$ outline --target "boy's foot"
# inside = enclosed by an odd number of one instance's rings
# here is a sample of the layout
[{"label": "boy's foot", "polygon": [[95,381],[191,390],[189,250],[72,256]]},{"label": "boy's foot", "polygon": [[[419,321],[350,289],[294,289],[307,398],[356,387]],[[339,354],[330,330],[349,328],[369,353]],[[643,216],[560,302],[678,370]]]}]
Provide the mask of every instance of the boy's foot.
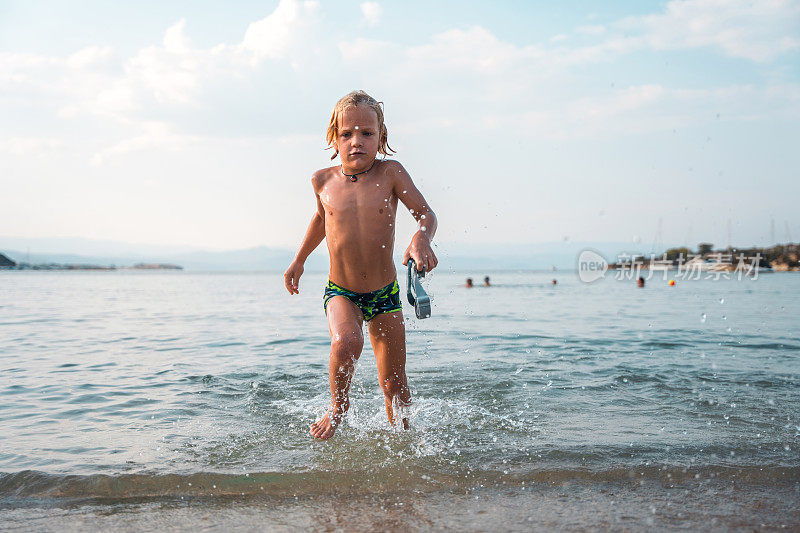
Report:
[{"label": "boy's foot", "polygon": [[[405,403],[400,400],[399,396],[394,396],[392,402],[393,417],[395,420],[399,419],[401,423],[401,427],[405,430],[408,430],[409,428],[408,416],[406,411],[410,404]],[[390,423],[394,424],[394,420],[390,419]]]},{"label": "boy's foot", "polygon": [[309,430],[311,435],[315,438],[323,440],[326,440],[330,438],[334,435],[336,429],[341,421],[342,415],[335,416],[331,410],[328,410],[321,418],[311,425]]}]

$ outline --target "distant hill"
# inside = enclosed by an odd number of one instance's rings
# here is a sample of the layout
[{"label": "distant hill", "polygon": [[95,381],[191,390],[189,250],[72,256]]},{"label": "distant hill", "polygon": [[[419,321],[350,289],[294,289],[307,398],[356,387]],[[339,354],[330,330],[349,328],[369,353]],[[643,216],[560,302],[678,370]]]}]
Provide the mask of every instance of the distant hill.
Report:
[{"label": "distant hill", "polygon": [[[195,251],[171,256],[170,261],[182,265],[185,269],[198,270],[245,270],[249,271],[260,270],[285,270],[294,257],[295,252],[289,249],[261,246],[253,248],[238,250],[214,252]],[[325,270],[329,267],[327,255],[320,248],[307,260],[306,268],[310,270]]]},{"label": "distant hill", "polygon": [[[83,256],[130,257],[168,255],[202,250],[202,248],[190,246],[159,245],[74,237],[30,238],[0,236],[0,251],[13,250],[26,253],[30,250],[32,260],[34,254],[71,254]],[[22,253],[16,260],[21,261],[27,260]]]},{"label": "distant hill", "polygon": [[0,253],[0,268],[4,268],[13,267],[17,264],[16,263],[3,254]]},{"label": "distant hill", "polygon": [[[14,261],[35,264],[48,263],[71,264],[91,264],[109,266],[132,266],[139,263],[178,264],[188,270],[236,271],[281,270],[285,269],[294,257],[294,253],[287,249],[263,247],[249,249],[217,252],[200,251],[175,254],[141,255],[84,255],[72,253],[30,253],[17,250],[3,250]],[[309,270],[327,270],[327,256],[317,252],[309,258],[306,265]]]},{"label": "distant hill", "polygon": [[[169,263],[183,266],[186,270],[237,271],[284,271],[294,256],[295,250],[287,248],[262,246],[239,250],[219,251],[208,251],[187,247],[175,247],[73,238],[63,239],[29,239],[0,237],[0,249],[11,261],[35,263],[63,263],[129,266],[139,263]],[[543,270],[555,267],[560,270],[574,270],[578,254],[585,248],[592,248],[612,262],[620,252],[650,254],[649,247],[620,242],[593,243],[585,242],[557,242],[507,244],[487,243],[436,243],[435,248],[441,267],[458,271],[517,269]],[[305,266],[308,271],[326,271],[328,267],[327,251],[323,243],[309,258]],[[397,242],[395,259],[399,264],[407,243]]]}]

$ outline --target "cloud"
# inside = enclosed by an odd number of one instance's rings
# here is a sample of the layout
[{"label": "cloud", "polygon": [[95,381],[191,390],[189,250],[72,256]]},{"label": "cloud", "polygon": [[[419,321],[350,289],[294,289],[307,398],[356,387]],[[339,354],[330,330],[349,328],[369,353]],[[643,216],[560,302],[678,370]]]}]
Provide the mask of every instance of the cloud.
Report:
[{"label": "cloud", "polygon": [[51,137],[13,137],[0,140],[0,153],[5,153],[16,156],[27,156],[41,157],[53,152],[64,148],[65,144],[62,139]]},{"label": "cloud", "polygon": [[601,60],[608,60],[619,55],[646,49],[658,51],[713,48],[730,57],[741,58],[760,63],[770,62],[785,54],[800,50],[800,3],[790,0],[766,0],[755,2],[751,0],[673,0],[668,2],[662,12],[648,15],[627,17],[612,24],[607,28],[600,26],[577,27],[576,33],[584,35],[606,35],[605,39],[598,43],[582,47],[561,50],[560,55],[565,63],[583,63]]},{"label": "cloud", "polygon": [[656,84],[647,84],[639,86],[632,86],[615,92],[609,97],[580,99],[571,103],[569,107],[569,113],[574,117],[583,120],[589,120],[602,117],[613,117],[658,102],[667,92],[664,87]]},{"label": "cloud", "polygon": [[240,43],[232,45],[222,44],[208,48],[196,48],[186,34],[186,20],[182,19],[166,29],[161,45],[146,46],[124,63],[124,76],[109,80],[88,106],[93,112],[117,116],[124,122],[131,117],[118,116],[151,105],[147,101],[152,99],[156,105],[172,106],[204,107],[204,92],[228,79],[245,79],[253,74],[265,59],[296,59],[309,42],[310,29],[316,22],[319,4],[311,1],[283,0],[269,16],[249,25]]},{"label": "cloud", "polygon": [[312,34],[307,31],[314,23],[319,12],[319,3],[313,1],[281,0],[274,12],[265,18],[250,24],[246,31],[241,45],[242,49],[252,52],[257,60],[265,57],[275,59],[286,57],[293,44],[302,42],[308,39]]},{"label": "cloud", "polygon": [[173,127],[167,123],[156,121],[146,121],[139,125],[143,131],[138,135],[123,140],[95,154],[92,158],[91,163],[96,166],[101,164],[111,157],[148,149],[160,149],[175,150],[187,147],[202,140],[201,136],[181,134],[174,131]]},{"label": "cloud", "polygon": [[[800,50],[800,3],[787,0],[767,0],[756,2],[749,0],[672,0],[658,13],[623,18],[606,26],[592,25],[575,27],[574,35],[580,37],[582,42],[594,38],[599,39],[594,43],[568,46],[564,44],[547,52],[552,64],[568,67],[602,61],[609,62],[620,56],[644,50],[658,51],[714,49],[729,57],[741,58],[758,63],[772,62],[783,55]],[[570,35],[560,34],[550,39],[551,43],[571,43]]]},{"label": "cloud", "polygon": [[40,54],[0,52],[0,88],[12,90],[16,88],[20,88],[27,84],[37,83],[37,79],[54,67],[58,67],[63,61],[53,57],[45,56]]},{"label": "cloud", "polygon": [[[239,109],[247,104],[235,100],[243,92],[253,98],[256,81],[286,64],[295,69],[314,60],[324,39],[316,28],[320,13],[319,3],[313,1],[281,0],[274,12],[248,26],[240,42],[231,44],[222,43],[208,48],[197,48],[187,34],[187,21],[183,18],[166,29],[160,42],[141,48],[131,56],[113,61],[114,51],[111,47],[91,46],[62,57],[37,54],[0,52],[0,105],[12,105],[20,109],[41,110],[53,109],[52,116],[63,121],[88,117],[100,120],[93,125],[112,132],[95,142],[111,145],[97,150],[91,162],[99,164],[115,156],[143,148],[164,147],[169,149],[181,143],[196,140],[190,133],[180,133],[186,122],[194,122],[197,116],[225,117],[220,106]],[[6,145],[5,153],[24,153],[31,142]],[[280,87],[279,83],[270,80],[271,87]],[[119,135],[131,135],[126,139],[119,139]]]},{"label": "cloud", "polygon": [[387,97],[395,87],[403,87],[403,100],[413,102],[414,119],[392,124],[393,132],[414,131],[421,127],[443,129],[465,133],[501,129],[519,136],[558,140],[606,137],[610,135],[632,135],[672,130],[711,120],[710,108],[723,113],[727,120],[750,120],[789,116],[798,112],[800,105],[786,86],[778,92],[771,83],[764,86],[734,86],[691,91],[657,82],[631,84],[620,88],[584,87],[575,82],[575,67],[595,58],[624,52],[637,37],[616,37],[603,40],[603,47],[574,47],[561,54],[538,44],[518,45],[504,40],[480,25],[464,29],[453,29],[435,35],[426,43],[408,47],[387,41],[359,40],[354,47],[345,42],[339,47],[344,64],[354,69],[365,62],[374,65],[369,77],[381,97],[398,104],[396,99]]},{"label": "cloud", "polygon": [[70,68],[77,69],[92,67],[105,62],[109,60],[113,53],[113,49],[110,47],[90,46],[79,51],[69,56],[66,61],[66,65]]},{"label": "cloud", "polygon": [[163,40],[164,50],[167,52],[174,54],[186,54],[192,47],[191,42],[185,34],[184,32],[186,23],[185,19],[181,19],[181,20],[166,30]]},{"label": "cloud", "polygon": [[409,48],[407,54],[410,59],[415,62],[449,70],[465,68],[475,72],[494,73],[507,70],[509,66],[516,64],[521,61],[541,59],[544,54],[542,49],[537,46],[531,45],[520,47],[501,40],[482,26],[474,26],[466,30],[456,29],[446,31],[434,36],[431,43]]},{"label": "cloud", "polygon": [[378,2],[363,2],[360,6],[364,21],[369,26],[377,26],[380,21],[382,13],[382,9]]},{"label": "cloud", "polygon": [[800,25],[800,3],[790,0],[766,0],[754,2],[750,0],[674,0],[668,3],[664,13],[633,18],[622,22],[623,27],[644,28],[644,40],[651,47],[658,50],[705,47],[716,47],[729,56],[743,58],[758,62],[772,61],[782,54],[800,49],[799,29]]},{"label": "cloud", "polygon": [[596,36],[604,34],[606,32],[606,28],[601,25],[587,25],[576,28],[576,33],[584,35]]},{"label": "cloud", "polygon": [[200,84],[200,76],[208,67],[210,56],[206,51],[195,50],[184,32],[186,20],[181,20],[166,30],[162,46],[151,46],[143,49],[126,63],[125,68],[126,77],[123,81],[124,87],[115,87],[112,99],[120,103],[127,98],[136,96],[137,88],[143,88],[151,93],[158,103],[193,104],[193,96]]}]

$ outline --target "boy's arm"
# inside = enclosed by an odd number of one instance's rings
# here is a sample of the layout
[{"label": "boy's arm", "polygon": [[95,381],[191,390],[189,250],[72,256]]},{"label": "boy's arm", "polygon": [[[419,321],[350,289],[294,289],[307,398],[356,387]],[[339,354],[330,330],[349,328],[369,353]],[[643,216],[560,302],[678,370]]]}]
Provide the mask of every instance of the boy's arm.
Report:
[{"label": "boy's arm", "polygon": [[438,226],[437,217],[413,182],[410,176],[400,163],[391,160],[388,170],[394,178],[393,190],[400,200],[409,210],[418,223],[418,229],[412,238],[411,242],[403,256],[403,264],[407,265],[409,258],[414,259],[418,270],[432,271],[437,265],[438,260],[431,246],[431,242],[436,232]]},{"label": "boy's arm", "polygon": [[293,261],[284,274],[285,285],[290,294],[299,294],[299,279],[304,271],[304,264],[307,258],[322,241],[325,237],[325,231],[324,208],[317,193],[317,185],[316,176],[311,179],[314,186],[317,205],[317,210],[313,215],[299,249]]}]

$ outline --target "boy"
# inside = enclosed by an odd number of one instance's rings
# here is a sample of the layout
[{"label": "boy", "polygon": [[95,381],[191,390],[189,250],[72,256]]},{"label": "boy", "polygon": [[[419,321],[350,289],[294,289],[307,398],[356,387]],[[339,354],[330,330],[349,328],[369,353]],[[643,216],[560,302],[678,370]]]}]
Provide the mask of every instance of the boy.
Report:
[{"label": "boy", "polygon": [[[331,408],[309,428],[312,436],[321,439],[331,438],[349,408],[348,392],[355,366],[363,347],[363,322],[367,321],[370,339],[376,358],[380,385],[384,393],[387,417],[392,425],[395,419],[393,403],[409,406],[411,399],[405,372],[405,332],[393,253],[396,211],[399,199],[420,224],[403,256],[403,265],[413,258],[419,270],[431,271],[438,263],[430,244],[437,227],[436,217],[402,165],[394,160],[375,160],[379,152],[386,156],[390,150],[381,104],[362,91],[354,91],[339,100],[334,109],[327,133],[328,145],[336,150],[331,159],[339,155],[342,164],[317,171],[311,179],[317,202],[317,211],[313,216],[295,259],[285,272],[285,285],[290,294],[299,294],[299,281],[306,258],[326,238],[331,268],[324,296],[324,308],[327,316],[331,341],[329,372]],[[402,418],[403,428],[408,428],[407,420]]]}]

